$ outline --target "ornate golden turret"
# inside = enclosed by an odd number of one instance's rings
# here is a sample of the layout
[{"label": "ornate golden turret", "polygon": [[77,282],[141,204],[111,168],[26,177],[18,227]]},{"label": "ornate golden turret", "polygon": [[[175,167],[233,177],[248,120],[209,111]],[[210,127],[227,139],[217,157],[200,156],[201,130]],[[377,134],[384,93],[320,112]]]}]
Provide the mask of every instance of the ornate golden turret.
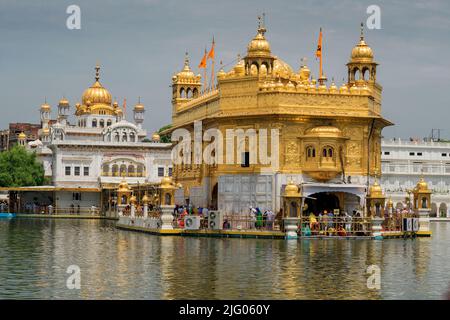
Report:
[{"label": "ornate golden turret", "polygon": [[262,68],[265,68],[265,72],[269,75],[273,73],[274,67],[274,62],[275,58],[271,54],[270,43],[266,40],[265,35],[266,29],[264,25],[264,21],[265,20],[261,21],[261,17],[258,17],[258,28],[256,36],[251,40],[247,47],[247,54],[244,59],[245,65],[245,74],[253,76],[260,74]]},{"label": "ornate golden turret", "polygon": [[347,64],[349,77],[348,82],[353,85],[358,80],[369,81],[375,84],[376,80],[376,68],[378,64],[374,60],[374,55],[372,50],[365,41],[364,36],[364,25],[365,24],[361,23],[361,28],[360,41],[352,50],[349,63]]}]

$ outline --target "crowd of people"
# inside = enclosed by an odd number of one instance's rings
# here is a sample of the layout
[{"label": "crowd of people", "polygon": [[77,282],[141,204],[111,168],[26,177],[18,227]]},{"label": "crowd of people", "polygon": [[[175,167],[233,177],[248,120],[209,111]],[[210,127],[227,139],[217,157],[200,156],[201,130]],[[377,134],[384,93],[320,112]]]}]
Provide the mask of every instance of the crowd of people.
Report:
[{"label": "crowd of people", "polygon": [[351,216],[346,211],[341,211],[339,214],[335,214],[331,211],[324,210],[318,214],[312,212],[307,216],[302,217],[302,223],[299,227],[299,231],[303,236],[320,235],[336,235],[340,236],[355,235],[363,235],[369,231],[362,215],[360,211],[354,210]]}]

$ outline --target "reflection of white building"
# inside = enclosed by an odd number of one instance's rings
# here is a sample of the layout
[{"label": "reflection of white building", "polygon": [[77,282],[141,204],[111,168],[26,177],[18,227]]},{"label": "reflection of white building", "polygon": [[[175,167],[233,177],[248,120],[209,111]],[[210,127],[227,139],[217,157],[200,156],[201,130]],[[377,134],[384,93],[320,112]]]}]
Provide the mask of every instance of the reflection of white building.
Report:
[{"label": "reflection of white building", "polygon": [[[75,105],[75,125],[70,124],[68,120],[71,107],[66,99],[60,100],[58,106],[58,116],[56,121],[51,119],[51,106],[46,103],[41,106],[40,111],[42,127],[39,131],[39,140],[28,143],[28,147],[36,150],[44,165],[46,176],[51,177],[56,199],[53,199],[57,206],[66,208],[72,205],[84,207],[99,206],[110,198],[104,190],[113,190],[124,177],[129,184],[143,184],[149,182],[159,182],[163,176],[171,175],[172,168],[170,155],[171,151],[171,143],[160,143],[158,134],[154,134],[151,141],[145,140],[147,132],[141,127],[144,120],[145,108],[140,102],[133,107],[134,123],[127,121],[122,110],[117,102],[112,102],[111,95],[99,82],[99,69],[97,65],[95,83],[83,93],[82,102]],[[31,193],[28,197],[36,197]]]},{"label": "reflection of white building", "polygon": [[433,192],[432,199],[432,215],[449,215],[450,201],[450,143],[417,140],[385,139],[382,142],[382,185],[385,190],[388,197],[391,197],[395,205],[405,201],[406,191],[414,188],[421,175],[422,175]]}]

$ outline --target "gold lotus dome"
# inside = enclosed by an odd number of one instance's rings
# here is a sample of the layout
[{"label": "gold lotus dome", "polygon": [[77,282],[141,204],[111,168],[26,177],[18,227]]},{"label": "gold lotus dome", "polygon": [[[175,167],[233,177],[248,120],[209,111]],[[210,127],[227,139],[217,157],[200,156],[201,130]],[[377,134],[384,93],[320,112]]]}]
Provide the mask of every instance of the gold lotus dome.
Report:
[{"label": "gold lotus dome", "polygon": [[45,103],[41,105],[40,109],[42,110],[40,111],[49,111],[51,110],[51,106],[46,102]]},{"label": "gold lotus dome", "polygon": [[332,126],[319,126],[313,128],[309,130],[307,134],[310,136],[321,137],[342,137],[342,132],[339,128]]},{"label": "gold lotus dome", "polygon": [[182,78],[183,79],[188,79],[192,78],[193,79],[197,77],[191,69],[189,63],[189,57],[187,52],[186,51],[184,65],[183,70],[176,74],[176,75],[173,79],[177,80],[178,79]]},{"label": "gold lotus dome", "polygon": [[23,140],[27,138],[26,134],[23,132],[22,132],[18,135],[18,139]]},{"label": "gold lotus dome", "polygon": [[240,55],[238,55],[238,63],[234,66],[233,70],[235,75],[239,75],[238,76],[246,74],[245,73],[245,67],[244,62],[240,57]]},{"label": "gold lotus dome", "polygon": [[263,26],[259,25],[257,34],[250,42],[247,47],[247,50],[248,56],[257,57],[264,57],[271,56],[271,50],[269,42],[266,39],[264,35],[266,31],[266,30]]},{"label": "gold lotus dome", "polygon": [[351,61],[354,62],[372,62],[374,57],[373,50],[366,43],[364,39],[363,28],[363,24],[361,24],[361,34],[359,43],[352,49],[351,57]]},{"label": "gold lotus dome", "polygon": [[46,136],[49,135],[50,131],[49,128],[43,128],[42,131],[42,135]]},{"label": "gold lotus dome", "polygon": [[66,106],[69,105],[69,102],[64,96],[59,102],[58,104],[62,106]]},{"label": "gold lotus dome", "polygon": [[95,67],[96,71],[95,83],[89,88],[85,90],[82,96],[82,104],[87,105],[96,104],[100,104],[111,105],[112,100],[111,95],[108,90],[101,85],[99,81],[99,72],[100,68],[98,65]]},{"label": "gold lotus dome", "polygon": [[226,75],[226,73],[223,68],[221,68],[218,73],[217,76],[219,79],[225,77]]},{"label": "gold lotus dome", "polygon": [[277,57],[275,57],[272,74],[275,76],[280,76],[286,78],[288,78],[294,73],[293,70],[290,65],[285,62]]},{"label": "gold lotus dome", "polygon": [[144,111],[145,109],[144,105],[140,103],[140,98],[139,101],[134,107],[134,111]]},{"label": "gold lotus dome", "polygon": [[291,180],[286,186],[285,188],[284,195],[286,197],[298,197],[300,196],[299,187]]},{"label": "gold lotus dome", "polygon": [[148,198],[147,194],[146,192],[142,199],[142,202],[145,204],[149,202],[149,196]]},{"label": "gold lotus dome", "polygon": [[419,191],[428,191],[429,189],[428,190],[428,185],[423,178],[422,176],[416,186],[416,190]]},{"label": "gold lotus dome", "polygon": [[376,197],[383,197],[383,193],[382,189],[377,180],[376,180],[373,185],[370,186],[369,191],[369,196],[373,198]]},{"label": "gold lotus dome", "polygon": [[159,142],[160,140],[160,135],[156,132],[154,133],[153,133],[152,137],[152,141]]},{"label": "gold lotus dome", "polygon": [[299,71],[300,79],[302,81],[307,81],[309,78],[311,74],[311,72],[309,68],[305,65],[302,65]]},{"label": "gold lotus dome", "polygon": [[124,178],[120,183],[119,185],[118,192],[124,193],[131,192],[131,189],[130,189],[128,184],[126,180]]}]

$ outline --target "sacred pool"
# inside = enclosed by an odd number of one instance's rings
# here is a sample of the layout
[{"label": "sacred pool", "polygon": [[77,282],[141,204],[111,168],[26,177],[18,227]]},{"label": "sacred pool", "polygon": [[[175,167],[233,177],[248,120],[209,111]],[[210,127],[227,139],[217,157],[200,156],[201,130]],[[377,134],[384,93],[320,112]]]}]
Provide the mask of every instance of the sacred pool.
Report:
[{"label": "sacred pool", "polygon": [[[450,259],[450,222],[431,222],[432,237],[419,238],[374,240],[368,239],[313,239],[285,240],[159,236],[116,229],[113,221],[98,220],[13,218],[0,220],[0,299],[254,299],[444,299],[449,289]],[[67,281],[71,274],[67,273],[69,266],[78,266],[80,271],[80,289],[68,289]],[[380,290],[368,284],[368,280],[374,268],[380,271]]]}]

